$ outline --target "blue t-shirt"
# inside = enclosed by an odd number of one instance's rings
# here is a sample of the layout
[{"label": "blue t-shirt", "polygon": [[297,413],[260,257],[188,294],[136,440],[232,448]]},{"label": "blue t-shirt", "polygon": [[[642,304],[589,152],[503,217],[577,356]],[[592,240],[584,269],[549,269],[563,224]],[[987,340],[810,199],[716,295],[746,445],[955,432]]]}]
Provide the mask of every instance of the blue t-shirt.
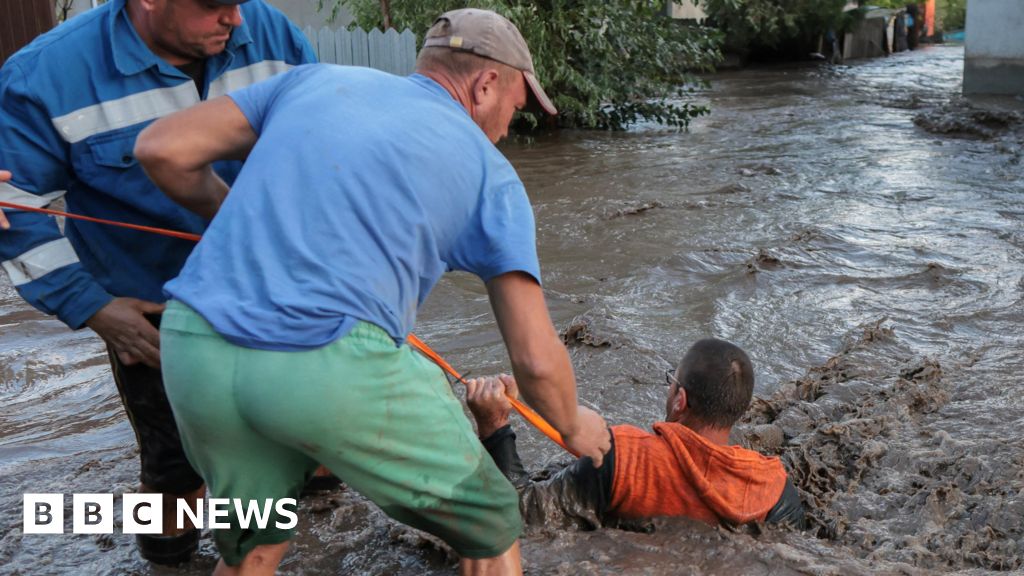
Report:
[{"label": "blue t-shirt", "polygon": [[513,167],[444,88],[422,75],[399,77],[366,68],[310,64],[230,94],[259,137],[221,208],[179,276],[165,285],[166,293],[192,307],[229,341],[250,348],[289,351],[320,347],[345,335],[360,319],[380,326],[400,344],[415,325],[417,310],[445,271],[466,270],[486,281],[506,272],[523,271],[540,281],[533,214],[526,192]]}]

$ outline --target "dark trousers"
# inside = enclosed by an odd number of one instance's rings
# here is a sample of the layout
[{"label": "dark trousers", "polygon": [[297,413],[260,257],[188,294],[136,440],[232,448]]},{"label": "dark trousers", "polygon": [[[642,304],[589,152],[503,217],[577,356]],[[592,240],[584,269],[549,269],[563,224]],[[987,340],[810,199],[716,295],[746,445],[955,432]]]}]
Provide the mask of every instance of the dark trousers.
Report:
[{"label": "dark trousers", "polygon": [[127,366],[121,363],[115,352],[108,349],[113,375],[123,404],[135,433],[140,452],[141,464],[140,481],[152,490],[166,494],[183,494],[197,490],[204,482],[187,460],[169,402],[166,396],[160,370],[141,364]]}]

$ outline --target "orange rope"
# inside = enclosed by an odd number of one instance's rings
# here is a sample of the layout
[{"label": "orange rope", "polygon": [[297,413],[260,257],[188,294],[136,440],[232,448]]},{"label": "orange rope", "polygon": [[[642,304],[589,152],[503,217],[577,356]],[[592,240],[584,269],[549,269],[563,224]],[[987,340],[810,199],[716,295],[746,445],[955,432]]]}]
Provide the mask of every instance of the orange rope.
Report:
[{"label": "orange rope", "polygon": [[70,218],[142,231],[198,242],[200,238],[200,235],[159,228],[139,225],[102,219],[43,208],[39,208],[12,203],[4,202],[0,202],[0,207],[4,207],[13,209],[40,213]]},{"label": "orange rope", "polygon": [[[137,230],[198,242],[200,235],[159,228],[126,223],[96,218],[43,208],[39,208],[0,201],[0,206],[13,209],[47,214]],[[552,427],[545,419],[516,398],[506,395],[508,400],[516,411],[540,431],[563,448],[571,452],[564,442],[559,432]],[[461,382],[465,383],[461,375],[452,368],[447,362],[411,332],[407,338],[408,343],[432,360],[448,373]]]},{"label": "orange rope", "polygon": [[[572,453],[564,442],[559,432],[542,417],[518,399],[506,394],[506,397],[517,412],[541,432],[564,449]],[[439,355],[412,333],[406,338],[408,343],[433,361],[446,372],[459,381],[465,383],[461,375]]]}]

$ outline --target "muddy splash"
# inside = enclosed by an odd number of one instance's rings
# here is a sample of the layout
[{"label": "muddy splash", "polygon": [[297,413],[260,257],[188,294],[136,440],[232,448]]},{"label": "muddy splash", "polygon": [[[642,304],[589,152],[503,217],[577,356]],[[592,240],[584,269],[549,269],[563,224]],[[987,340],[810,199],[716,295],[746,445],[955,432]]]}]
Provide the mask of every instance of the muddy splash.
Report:
[{"label": "muddy splash", "polygon": [[915,124],[931,133],[958,136],[973,136],[987,139],[1010,130],[1024,122],[1024,114],[1011,110],[995,110],[985,107],[978,107],[966,99],[958,98],[951,102],[916,114],[913,119]]},{"label": "muddy splash", "polygon": [[[751,445],[781,455],[810,508],[811,532],[816,537],[844,544],[865,559],[901,563],[927,569],[960,569],[977,566],[995,570],[1019,569],[1024,563],[1024,476],[1024,454],[997,436],[980,446],[936,426],[956,390],[949,379],[980,360],[978,354],[968,354],[948,372],[934,358],[918,357],[880,320],[803,378],[784,384],[770,398],[758,401],[747,420]],[[763,442],[764,428],[774,429],[771,438],[777,443]]]},{"label": "muddy splash", "polygon": [[[755,404],[735,440],[784,458],[809,508],[811,528],[803,533],[755,527],[734,531],[676,519],[587,530],[532,525],[523,540],[524,564],[529,574],[975,574],[1024,572],[1024,389],[1024,208],[1023,130],[1019,103],[961,101],[962,48],[942,47],[839,67],[788,66],[719,74],[705,97],[715,111],[685,134],[646,126],[625,134],[565,133],[504,147],[525,180],[535,206],[545,286],[553,317],[569,346],[580,383],[581,399],[615,423],[646,425],[663,416],[663,373],[691,342],[709,334],[729,339],[748,349],[758,373]],[[26,308],[4,278],[0,293],[0,574],[209,574],[217,557],[208,536],[192,564],[177,570],[151,568],[138,558],[130,536],[38,536],[21,534],[21,495],[26,492],[125,492],[134,490],[138,458],[98,340],[87,332],[74,333]],[[342,491],[303,500],[298,538],[281,571],[286,574],[452,574],[454,558],[442,543],[392,522],[357,494]],[[508,369],[482,286],[456,274],[442,281],[423,313],[416,332],[461,370],[481,374]],[[530,469],[540,471],[566,461],[559,449],[517,421],[521,452]]]}]

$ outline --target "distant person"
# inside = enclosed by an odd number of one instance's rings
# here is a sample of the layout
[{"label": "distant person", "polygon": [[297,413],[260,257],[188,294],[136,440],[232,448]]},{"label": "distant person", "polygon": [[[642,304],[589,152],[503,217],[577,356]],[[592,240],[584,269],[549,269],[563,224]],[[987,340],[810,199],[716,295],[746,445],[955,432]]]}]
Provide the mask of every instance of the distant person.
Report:
[{"label": "distant person", "polygon": [[919,6],[915,3],[910,3],[906,5],[905,23],[906,27],[908,48],[913,51],[918,47],[922,22],[919,16]]},{"label": "distant person", "polygon": [[824,42],[828,48],[829,52],[828,57],[828,62],[833,65],[837,65],[842,64],[843,60],[837,33],[836,35],[835,29],[829,28],[824,37]]},{"label": "distant person", "polygon": [[900,52],[908,50],[908,33],[906,12],[902,11],[894,20],[894,33],[893,52]]},{"label": "distant person", "polygon": [[[196,233],[204,231],[208,221],[170,202],[148,179],[132,152],[138,132],[162,116],[316,59],[306,38],[281,12],[261,0],[111,0],[57,26],[11,56],[0,70],[0,165],[14,173],[0,184],[0,200],[38,208],[63,198],[70,213]],[[198,544],[199,532],[193,528],[179,530],[175,524],[176,498],[194,503],[204,494],[203,481],[187,461],[161,379],[158,328],[164,300],[161,286],[177,275],[195,244],[190,241],[68,219],[62,230],[52,216],[7,208],[0,211],[0,262],[20,295],[32,306],[75,329],[89,327],[106,342],[114,381],[139,445],[141,492],[164,494],[164,533],[137,535],[141,555],[152,562],[173,565],[188,560]],[[233,181],[241,162],[220,162],[216,169],[227,182]]]},{"label": "distant person", "polygon": [[484,445],[500,469],[520,490],[522,512],[527,522],[542,523],[551,521],[547,511],[552,504],[568,519],[586,524],[613,519],[635,519],[662,516],[683,516],[708,522],[735,525],[756,522],[804,526],[803,505],[780,460],[740,447],[727,445],[732,425],[749,409],[754,381],[752,364],[744,351],[729,342],[709,338],[693,344],[674,371],[667,372],[666,421],[653,424],[654,434],[629,425],[611,426],[612,447],[598,468],[587,458],[581,458],[544,481],[532,481],[522,465],[508,418],[511,406],[505,394],[517,395],[516,382],[510,375],[467,380],[467,402]]},{"label": "distant person", "polygon": [[[520,574],[519,537],[521,527],[516,492],[481,446],[441,370],[406,344],[420,307],[445,271],[464,270],[482,279],[524,395],[576,450],[599,460],[610,445],[606,424],[596,413],[578,406],[571,361],[551,321],[541,287],[533,213],[522,181],[495,144],[505,136],[516,111],[534,102],[550,114],[558,113],[538,83],[527,44],[512,22],[490,10],[464,9],[444,13],[427,32],[414,74],[404,78],[364,67],[308,65],[157,121],[140,135],[135,153],[155,183],[177,202],[213,221],[178,277],[164,286],[171,299],[161,327],[162,355],[167,392],[190,460],[208,483],[211,497],[253,499],[294,497],[318,459],[393,518],[440,537],[462,557],[462,571],[473,574]],[[294,531],[273,526],[242,528],[238,516],[230,515],[230,528],[212,530],[222,560],[217,574],[273,572],[283,556]],[[211,169],[213,161],[248,158],[230,191]]]}]

